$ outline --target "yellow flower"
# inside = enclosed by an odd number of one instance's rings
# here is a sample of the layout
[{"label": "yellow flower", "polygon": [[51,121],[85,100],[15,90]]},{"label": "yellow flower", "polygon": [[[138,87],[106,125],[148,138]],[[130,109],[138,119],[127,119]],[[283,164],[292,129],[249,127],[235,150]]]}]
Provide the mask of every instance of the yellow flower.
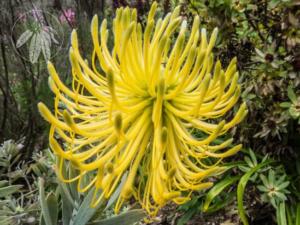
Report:
[{"label": "yellow flower", "polygon": [[[71,40],[70,57],[73,79],[72,88],[65,87],[50,61],[48,67],[50,75],[49,84],[55,96],[55,111],[53,115],[42,102],[38,106],[41,114],[51,125],[49,139],[51,148],[60,160],[59,172],[62,182],[78,182],[78,191],[84,192],[91,188],[95,188],[92,205],[96,206],[103,199],[109,198],[124,179],[115,209],[118,212],[124,201],[132,197],[138,200],[144,209],[151,215],[155,215],[158,209],[170,201],[181,204],[189,200],[193,190],[199,190],[211,187],[212,183],[206,179],[225,170],[218,165],[223,158],[233,155],[241,149],[241,145],[232,146],[232,139],[216,143],[216,139],[241,121],[247,113],[246,105],[242,104],[231,121],[219,120],[237,103],[240,93],[236,68],[236,57],[232,60],[226,70],[222,69],[220,61],[214,62],[212,50],[217,38],[217,28],[213,31],[208,41],[205,29],[199,30],[200,21],[198,16],[195,17],[190,33],[187,23],[180,15],[179,7],[162,19],[154,20],[157,4],[154,2],[149,13],[145,30],[137,20],[137,13],[135,9],[121,8],[116,11],[111,34],[107,29],[107,21],[103,20],[99,32],[97,15],[92,20],[91,31],[94,48],[90,63],[81,56],[76,31],[72,31]],[[78,175],[71,179],[64,178],[62,171],[66,162],[77,170]],[[110,51],[107,45],[107,40],[112,34],[114,39],[114,48]],[[88,185],[82,186],[87,175],[93,176]],[[196,138],[195,133],[202,134]]]}]

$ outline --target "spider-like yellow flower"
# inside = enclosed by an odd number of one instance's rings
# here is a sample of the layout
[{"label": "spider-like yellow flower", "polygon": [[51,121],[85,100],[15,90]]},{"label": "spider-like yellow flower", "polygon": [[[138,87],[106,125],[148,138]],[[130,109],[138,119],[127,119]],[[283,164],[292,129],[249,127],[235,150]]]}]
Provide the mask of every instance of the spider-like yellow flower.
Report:
[{"label": "spider-like yellow flower", "polygon": [[[220,61],[214,62],[212,50],[217,38],[217,28],[213,31],[208,41],[205,29],[199,30],[199,17],[195,16],[190,33],[187,23],[180,15],[179,7],[162,19],[154,20],[157,4],[153,2],[144,31],[137,19],[137,10],[128,8],[119,8],[114,19],[112,34],[107,30],[107,21],[103,20],[99,31],[97,15],[92,19],[91,32],[94,49],[90,63],[81,56],[76,31],[72,31],[70,53],[73,81],[71,89],[64,85],[52,64],[48,62],[48,68],[50,75],[49,84],[55,96],[55,114],[51,113],[43,103],[39,103],[39,109],[44,118],[51,124],[49,139],[51,148],[60,160],[59,173],[61,179],[65,182],[77,181],[78,191],[84,192],[91,188],[95,189],[92,205],[96,206],[101,200],[110,198],[119,185],[121,189],[115,208],[117,212],[125,200],[134,197],[150,215],[155,215],[158,209],[171,200],[178,204],[188,201],[193,190],[199,190],[211,187],[212,183],[206,179],[225,170],[218,165],[223,158],[233,155],[241,149],[241,145],[232,146],[232,138],[222,142],[215,140],[241,121],[247,113],[246,105],[242,104],[233,118],[229,121],[219,119],[235,106],[240,94],[235,57],[230,63],[226,70],[222,69]],[[77,170],[77,175],[71,179],[64,178],[62,170],[67,161]],[[106,44],[110,34],[114,39],[114,45],[111,52]],[[84,187],[83,182],[87,176],[93,177]]]}]

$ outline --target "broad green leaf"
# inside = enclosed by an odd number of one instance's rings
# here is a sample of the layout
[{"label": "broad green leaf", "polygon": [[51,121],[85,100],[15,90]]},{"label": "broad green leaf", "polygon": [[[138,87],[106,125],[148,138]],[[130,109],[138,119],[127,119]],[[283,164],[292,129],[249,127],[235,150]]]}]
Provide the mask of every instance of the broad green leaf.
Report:
[{"label": "broad green leaf", "polygon": [[44,181],[41,177],[39,180],[39,199],[41,208],[41,212],[44,219],[46,225],[55,225],[57,224],[52,224],[51,213],[50,215],[49,208],[45,195],[44,186]]},{"label": "broad green leaf", "polygon": [[241,177],[238,176],[234,176],[236,177],[229,177],[224,179],[218,183],[213,186],[207,194],[206,197],[203,207],[203,211],[207,211],[211,202],[212,202],[214,198],[220,194],[224,189],[230,185],[231,185],[235,182]]},{"label": "broad green leaf", "polygon": [[83,225],[87,224],[94,215],[97,210],[101,205],[101,202],[97,207],[93,208],[91,207],[91,203],[93,198],[94,192],[95,189],[93,187],[85,197],[78,210],[78,212],[73,220],[73,225]]},{"label": "broad green leaf", "polygon": [[32,31],[28,30],[25,31],[25,32],[21,34],[21,35],[18,39],[16,43],[16,48],[20,48],[22,46],[32,37],[33,33]]},{"label": "broad green leaf", "polygon": [[24,185],[9,185],[11,186],[7,186],[0,188],[0,198],[6,197],[20,190],[23,186]]},{"label": "broad green leaf", "polygon": [[267,161],[262,163],[261,163],[256,166],[250,170],[250,171],[243,175],[238,184],[237,193],[238,211],[240,218],[242,221],[244,225],[249,225],[244,208],[243,204],[243,200],[245,188],[249,180],[254,173],[263,167],[269,164],[271,162]]},{"label": "broad green leaf", "polygon": [[97,221],[88,224],[93,225],[131,225],[134,223],[138,222],[143,219],[146,215],[144,211],[140,209],[134,209],[136,210],[131,210],[129,211],[116,216],[114,216],[110,218]]}]

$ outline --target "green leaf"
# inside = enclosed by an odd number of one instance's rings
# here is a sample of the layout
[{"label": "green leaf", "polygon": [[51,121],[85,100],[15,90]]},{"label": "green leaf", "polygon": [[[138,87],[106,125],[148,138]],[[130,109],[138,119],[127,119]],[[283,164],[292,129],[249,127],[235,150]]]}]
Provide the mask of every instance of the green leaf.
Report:
[{"label": "green leaf", "polygon": [[18,39],[16,43],[16,48],[20,48],[22,46],[32,37],[33,33],[32,31],[28,30],[25,31],[25,32],[21,34],[21,35]]},{"label": "green leaf", "polygon": [[260,178],[262,181],[264,186],[270,189],[271,187],[268,180],[265,175],[261,174],[260,177]]},{"label": "green leaf", "polygon": [[263,163],[261,163],[259,164],[250,170],[250,171],[243,175],[238,184],[237,193],[238,211],[240,218],[242,221],[244,225],[249,225],[244,208],[243,204],[243,200],[245,188],[247,184],[247,183],[253,174],[260,169],[270,163],[271,162],[267,161]]},{"label": "green leaf", "polygon": [[291,103],[289,102],[282,102],[281,104],[280,102],[280,107],[285,108],[290,108],[291,107]]},{"label": "green leaf", "polygon": [[[49,212],[50,218],[53,225],[59,224],[58,223],[58,211],[59,213],[58,207],[58,203],[56,195],[54,193],[50,193],[47,197],[46,199],[47,205]],[[43,214],[42,213],[41,223],[42,225],[46,224],[45,221]]]},{"label": "green leaf", "polygon": [[276,188],[277,190],[281,190],[284,189],[289,186],[290,182],[289,181],[285,181],[287,182],[284,182],[277,187]]},{"label": "green leaf", "polygon": [[273,186],[275,182],[275,172],[273,170],[269,170],[268,177],[269,184],[271,184]]},{"label": "green leaf", "polygon": [[235,182],[240,178],[240,176],[237,176],[233,177],[229,177],[224,179],[218,183],[213,186],[207,194],[206,197],[203,207],[203,211],[207,211],[211,202],[212,202],[214,198],[220,194],[224,189],[230,185],[231,185]]},{"label": "green leaf", "polygon": [[49,34],[45,31],[42,31],[40,37],[41,35],[41,39],[42,51],[45,61],[48,61],[50,59],[51,55],[51,38]]},{"label": "green leaf", "polygon": [[51,218],[52,222],[53,225],[59,224],[58,223],[58,211],[59,213],[58,207],[58,203],[56,195],[54,193],[50,193],[47,197],[47,203]]},{"label": "green leaf", "polygon": [[219,201],[214,204],[212,204],[206,212],[207,213],[213,213],[219,210],[224,208],[234,201],[235,198],[234,198],[236,194],[235,192],[231,192],[229,193],[224,197],[226,198],[221,200],[223,201]]},{"label": "green leaf", "polygon": [[129,211],[116,216],[111,217],[111,218],[105,219],[98,221],[96,221],[88,224],[92,225],[130,225],[134,223],[138,222],[143,219],[146,215],[144,211],[140,209],[134,209],[136,210],[131,210]]},{"label": "green leaf", "polygon": [[0,198],[6,197],[20,190],[23,186],[24,185],[12,185],[8,186],[0,188]]},{"label": "green leaf", "polygon": [[62,203],[62,217],[63,225],[69,225],[72,217],[73,208],[77,206],[72,198],[70,193],[67,187],[66,183],[60,182],[59,181],[60,192]]},{"label": "green leaf", "polygon": [[177,222],[177,225],[183,225],[187,224],[188,221],[197,213],[198,213],[197,207],[195,207],[188,210],[188,211],[183,214]]},{"label": "green leaf", "polygon": [[259,191],[263,192],[267,192],[270,190],[265,187],[266,186],[260,185],[258,185],[257,188]]},{"label": "green leaf", "polygon": [[87,224],[92,217],[93,217],[97,210],[101,205],[101,203],[96,206],[98,207],[92,208],[91,205],[93,198],[95,189],[93,187],[85,197],[78,210],[78,212],[73,220],[73,225],[83,225]]},{"label": "green leaf", "polygon": [[45,198],[44,185],[44,181],[41,177],[39,180],[39,199],[41,208],[41,212],[44,219],[46,225],[55,225],[57,224],[52,224],[52,221],[51,216],[49,211],[49,207],[47,203],[46,196]]},{"label": "green leaf", "polygon": [[34,34],[32,37],[30,44],[29,51],[29,56],[30,62],[34,64],[35,63],[36,63],[38,59],[41,52],[42,47],[41,44],[41,36],[38,32],[38,34]]},{"label": "green leaf", "polygon": [[294,225],[300,225],[300,203],[297,204],[296,217],[296,224]]},{"label": "green leaf", "polygon": [[0,183],[0,188],[6,186],[8,183],[8,181],[6,180],[1,180]]},{"label": "green leaf", "polygon": [[249,153],[251,158],[254,165],[255,166],[256,166],[258,162],[257,163],[257,159],[255,154],[250,148]]},{"label": "green leaf", "polygon": [[293,104],[296,104],[297,103],[297,99],[296,95],[291,86],[289,86],[287,90],[288,92],[288,96],[290,100],[291,100]]},{"label": "green leaf", "polygon": [[280,203],[279,207],[277,209],[277,213],[276,211],[277,217],[277,221],[278,225],[287,225],[286,214],[285,203]]}]

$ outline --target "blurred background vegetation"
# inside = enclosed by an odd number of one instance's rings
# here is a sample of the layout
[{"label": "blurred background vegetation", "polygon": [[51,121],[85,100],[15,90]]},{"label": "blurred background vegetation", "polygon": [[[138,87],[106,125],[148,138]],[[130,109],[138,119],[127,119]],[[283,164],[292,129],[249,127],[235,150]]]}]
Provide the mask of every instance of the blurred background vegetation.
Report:
[{"label": "blurred background vegetation", "polygon": [[[178,207],[171,204],[160,213],[155,224],[268,224],[300,224],[300,62],[300,1],[296,0],[157,0],[161,17],[181,4],[181,14],[191,26],[193,16],[199,15],[203,27],[210,33],[214,27],[218,27],[220,31],[214,51],[225,67],[233,57],[237,56],[242,88],[242,97],[247,103],[250,112],[243,123],[229,134],[244,146],[243,153],[239,154],[228,161],[228,170],[215,181],[219,185],[207,193],[196,193],[188,204]],[[136,0],[1,0],[0,5],[0,144],[0,219],[10,224],[35,224],[39,222],[40,208],[38,201],[38,177],[45,179],[47,192],[55,192],[57,184],[51,164],[52,156],[47,150],[47,125],[38,114],[37,105],[38,101],[46,102],[51,109],[53,97],[48,87],[48,74],[46,68],[46,61],[51,59],[64,82],[71,85],[70,66],[68,56],[71,29],[77,29],[82,49],[86,57],[90,58],[91,42],[89,30],[91,18],[97,13],[100,19],[107,18],[110,27],[116,8],[129,6],[137,9],[139,21],[144,24],[152,1]],[[49,34],[40,42],[36,41],[43,31]]]}]

